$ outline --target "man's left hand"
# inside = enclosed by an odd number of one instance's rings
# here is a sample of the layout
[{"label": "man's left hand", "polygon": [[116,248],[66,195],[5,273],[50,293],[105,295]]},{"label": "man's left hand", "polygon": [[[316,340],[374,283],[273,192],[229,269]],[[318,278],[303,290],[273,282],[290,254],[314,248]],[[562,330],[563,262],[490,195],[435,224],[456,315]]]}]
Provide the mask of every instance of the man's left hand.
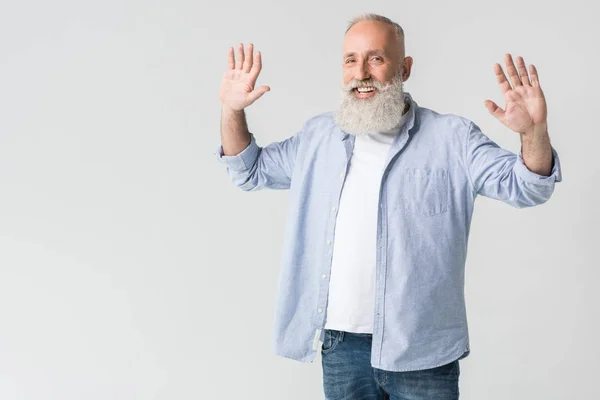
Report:
[{"label": "man's left hand", "polygon": [[491,100],[485,100],[484,104],[490,113],[506,126],[512,130],[524,135],[529,135],[539,132],[545,132],[547,125],[547,107],[544,95],[540,86],[538,74],[534,65],[530,64],[528,73],[523,58],[517,57],[518,73],[510,54],[505,54],[506,67],[510,80],[508,81],[499,63],[495,63],[494,70],[497,81],[505,98],[506,104],[504,110]]}]

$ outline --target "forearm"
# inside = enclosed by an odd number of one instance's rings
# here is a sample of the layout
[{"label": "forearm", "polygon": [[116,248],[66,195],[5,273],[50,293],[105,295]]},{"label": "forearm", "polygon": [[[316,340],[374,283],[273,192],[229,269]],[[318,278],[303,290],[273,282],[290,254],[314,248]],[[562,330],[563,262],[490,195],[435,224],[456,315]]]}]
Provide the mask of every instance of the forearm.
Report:
[{"label": "forearm", "polygon": [[553,157],[551,145],[546,125],[542,126],[536,127],[531,131],[526,133],[521,133],[521,141],[523,161],[529,170],[543,176],[548,176],[551,174],[553,165]]},{"label": "forearm", "polygon": [[223,104],[221,111],[221,139],[224,156],[231,156],[239,154],[247,147],[250,142],[250,136],[247,124],[244,110],[234,110],[224,105]]}]

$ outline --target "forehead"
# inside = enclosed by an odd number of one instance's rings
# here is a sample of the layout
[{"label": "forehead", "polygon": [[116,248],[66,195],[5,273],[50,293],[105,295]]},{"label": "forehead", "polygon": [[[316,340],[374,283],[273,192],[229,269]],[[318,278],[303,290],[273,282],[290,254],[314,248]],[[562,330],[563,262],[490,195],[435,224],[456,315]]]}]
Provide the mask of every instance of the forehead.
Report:
[{"label": "forehead", "polygon": [[361,21],[353,26],[344,36],[343,47],[343,53],[345,58],[352,53],[365,54],[377,51],[380,52],[391,53],[396,46],[397,39],[394,32],[393,27],[378,21]]}]

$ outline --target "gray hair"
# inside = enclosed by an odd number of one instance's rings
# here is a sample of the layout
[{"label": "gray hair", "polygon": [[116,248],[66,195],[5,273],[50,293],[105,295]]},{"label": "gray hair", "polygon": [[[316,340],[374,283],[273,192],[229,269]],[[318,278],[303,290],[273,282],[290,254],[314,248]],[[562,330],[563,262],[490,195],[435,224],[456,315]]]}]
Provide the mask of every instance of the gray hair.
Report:
[{"label": "gray hair", "polygon": [[345,33],[347,33],[353,26],[359,22],[364,21],[375,21],[382,22],[389,25],[393,27],[397,36],[401,43],[404,43],[404,31],[402,27],[397,23],[386,17],[381,15],[370,13],[366,13],[360,15],[356,17],[350,21]]}]

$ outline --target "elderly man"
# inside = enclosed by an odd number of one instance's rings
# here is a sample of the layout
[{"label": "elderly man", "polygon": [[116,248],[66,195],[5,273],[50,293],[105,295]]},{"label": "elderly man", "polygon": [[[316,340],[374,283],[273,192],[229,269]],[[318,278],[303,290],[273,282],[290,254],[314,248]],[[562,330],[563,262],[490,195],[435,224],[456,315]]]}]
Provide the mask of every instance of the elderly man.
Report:
[{"label": "elderly man", "polygon": [[261,69],[261,53],[240,44],[236,61],[233,47],[229,51],[229,64],[219,92],[222,105],[222,136],[217,155],[238,187],[247,191],[263,188],[291,189],[275,322],[275,350],[278,355],[310,363],[321,350],[324,392],[327,399],[376,399],[448,400],[459,398],[459,361],[470,353],[464,293],[464,273],[470,224],[477,194],[501,200],[519,209],[547,202],[561,178],[559,160],[548,136],[546,103],[535,66],[527,67],[519,56],[516,67],[509,53],[505,57],[508,80],[498,63],[493,68],[506,102],[504,110],[490,100],[484,102],[489,112],[507,127],[520,134],[522,148],[518,155],[503,149],[482,133],[477,124],[453,114],[444,115],[418,105],[408,92],[403,92],[403,82],[409,78],[414,59],[405,56],[404,33],[398,24],[380,15],[366,14],[352,20],[343,40],[343,80],[340,109],[310,118],[294,136],[260,148],[245,121],[244,109],[269,90],[269,86],[254,86]]}]

